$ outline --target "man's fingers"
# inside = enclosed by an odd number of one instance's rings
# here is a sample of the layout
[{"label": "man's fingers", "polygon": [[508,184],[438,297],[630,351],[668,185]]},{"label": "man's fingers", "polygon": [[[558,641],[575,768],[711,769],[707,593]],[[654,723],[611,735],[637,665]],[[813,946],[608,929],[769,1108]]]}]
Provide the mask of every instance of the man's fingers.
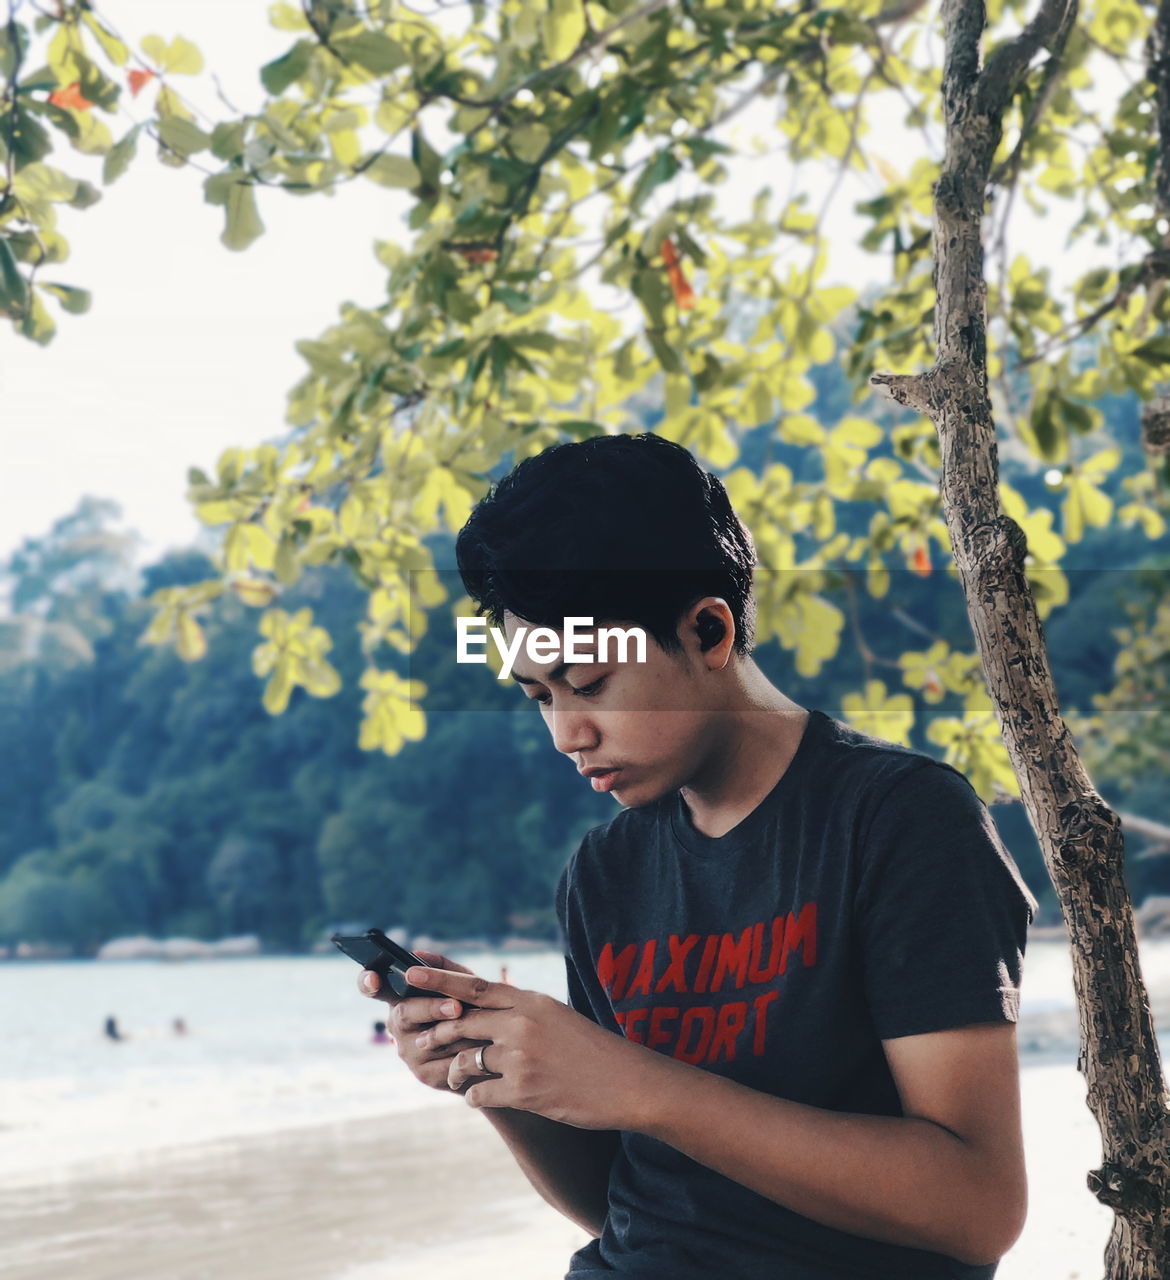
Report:
[{"label": "man's fingers", "polygon": [[[476,1064],[478,1045],[461,1051],[451,1058],[448,1068],[448,1085],[454,1091],[461,1091],[468,1082],[498,1078],[499,1073],[494,1072],[490,1061],[485,1061],[486,1072],[481,1072]],[[491,1045],[497,1055],[502,1051],[499,1045]],[[485,1059],[491,1056],[489,1050],[485,1055]]]},{"label": "man's fingers", "polygon": [[471,974],[473,971],[441,954],[426,950],[416,949],[414,953],[420,958],[426,960],[431,967],[441,969]]},{"label": "man's fingers", "polygon": [[396,1000],[397,996],[388,988],[384,991],[378,974],[372,970],[364,969],[358,974],[357,983],[360,992],[364,995],[385,1000]]},{"label": "man's fingers", "polygon": [[413,966],[407,971],[406,980],[413,986],[437,991],[483,1008],[511,1008],[516,1002],[517,989],[509,984],[493,982],[473,974],[435,968],[424,968]]},{"label": "man's fingers", "polygon": [[449,1066],[450,1062],[463,1051],[470,1050],[472,1054],[480,1047],[491,1042],[462,1038],[453,1043],[429,1050],[422,1051],[421,1061],[422,1065],[438,1062]]},{"label": "man's fingers", "polygon": [[491,1042],[502,1034],[503,1026],[498,1011],[480,1009],[469,1009],[462,1017],[454,1018],[446,1017],[420,1028],[415,1043],[419,1049],[442,1048],[463,1040],[474,1044]]},{"label": "man's fingers", "polygon": [[435,1023],[448,1021],[459,1016],[463,1012],[461,1002],[441,995],[433,997],[408,997],[401,1000],[394,1011],[394,1022],[402,1033],[414,1033]]}]

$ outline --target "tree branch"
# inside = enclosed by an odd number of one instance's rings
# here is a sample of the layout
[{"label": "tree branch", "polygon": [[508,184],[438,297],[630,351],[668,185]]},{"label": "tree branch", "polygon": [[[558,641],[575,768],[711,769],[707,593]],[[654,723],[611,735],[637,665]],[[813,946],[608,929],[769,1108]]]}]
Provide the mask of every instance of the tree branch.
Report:
[{"label": "tree branch", "polygon": [[1047,108],[1057,84],[1063,61],[1063,56],[1073,24],[1068,21],[1058,34],[1052,48],[1051,55],[1044,65],[1044,72],[1041,84],[1021,126],[1020,135],[1012,152],[992,173],[988,185],[999,185],[1006,178],[1010,187],[1014,185],[1018,176],[1023,150],[1037,123]]},{"label": "tree branch", "polygon": [[1159,136],[1161,140],[1155,172],[1155,191],[1160,212],[1167,214],[1170,210],[1170,162],[1167,143],[1170,138],[1170,0],[1160,0],[1157,11],[1147,43],[1148,77],[1154,86]]},{"label": "tree branch", "polygon": [[1075,323],[1065,326],[1031,356],[1020,360],[1019,367],[1024,368],[1047,358],[1060,347],[1089,332],[1108,314],[1124,306],[1133,294],[1142,288],[1151,288],[1159,282],[1170,279],[1170,249],[1152,250],[1133,270],[1129,278],[1122,281],[1112,296]]},{"label": "tree branch", "polygon": [[1077,14],[1078,0],[1045,0],[1038,13],[1018,36],[996,50],[987,61],[975,87],[974,108],[980,114],[999,116],[1017,93],[1033,57],[1043,47],[1055,53],[1057,47],[1062,48]]},{"label": "tree branch", "polygon": [[933,407],[929,394],[928,375],[899,375],[878,372],[872,375],[868,383],[881,395],[896,402],[904,407],[911,408],[924,416],[930,416]]},{"label": "tree branch", "polygon": [[875,28],[900,22],[913,15],[924,7],[926,0],[895,0],[870,20],[870,25]]}]

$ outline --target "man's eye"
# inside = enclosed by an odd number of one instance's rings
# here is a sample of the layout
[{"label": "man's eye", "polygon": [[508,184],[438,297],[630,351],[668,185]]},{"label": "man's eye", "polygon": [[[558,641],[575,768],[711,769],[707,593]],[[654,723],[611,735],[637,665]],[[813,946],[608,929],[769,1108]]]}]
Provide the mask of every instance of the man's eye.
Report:
[{"label": "man's eye", "polygon": [[605,677],[603,676],[587,685],[573,689],[574,695],[579,696],[590,697],[595,695],[599,692],[605,681]]},{"label": "man's eye", "polygon": [[548,704],[551,700],[551,695],[546,692],[541,694],[537,694],[528,699],[529,701],[538,703],[542,705]]}]

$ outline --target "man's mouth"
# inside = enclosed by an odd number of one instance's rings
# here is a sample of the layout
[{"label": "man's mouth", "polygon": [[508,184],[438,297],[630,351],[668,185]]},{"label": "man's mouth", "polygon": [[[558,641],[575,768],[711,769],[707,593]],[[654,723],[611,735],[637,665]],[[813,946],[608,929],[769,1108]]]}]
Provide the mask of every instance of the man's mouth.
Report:
[{"label": "man's mouth", "polygon": [[581,771],[590,782],[593,790],[597,792],[608,792],[612,787],[621,771],[620,768],[612,768],[597,767]]}]

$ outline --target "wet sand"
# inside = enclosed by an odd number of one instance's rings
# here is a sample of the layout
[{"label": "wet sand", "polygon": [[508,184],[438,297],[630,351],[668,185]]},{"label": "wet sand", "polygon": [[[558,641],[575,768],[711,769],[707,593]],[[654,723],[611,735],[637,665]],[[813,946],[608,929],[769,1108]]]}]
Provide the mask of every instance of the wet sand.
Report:
[{"label": "wet sand", "polygon": [[174,1149],[141,1158],[105,1173],[94,1170],[0,1191],[0,1273],[8,1280],[58,1280],[73,1273],[94,1280],[404,1280],[430,1280],[452,1262],[474,1259],[476,1280],[542,1280],[562,1276],[571,1253],[589,1237],[547,1205],[534,1192],[486,1118],[454,1099],[419,1112]]}]

